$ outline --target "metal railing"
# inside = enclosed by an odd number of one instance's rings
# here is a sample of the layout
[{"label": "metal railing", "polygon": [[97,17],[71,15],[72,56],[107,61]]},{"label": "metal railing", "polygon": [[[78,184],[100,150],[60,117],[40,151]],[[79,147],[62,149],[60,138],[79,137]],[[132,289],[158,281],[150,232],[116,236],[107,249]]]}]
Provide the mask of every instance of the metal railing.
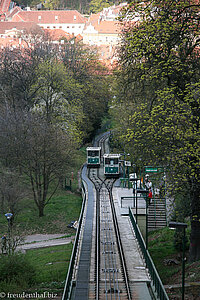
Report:
[{"label": "metal railing", "polygon": [[135,197],[134,196],[130,197],[132,196],[129,197],[129,196],[125,197],[121,197],[121,208],[123,208],[123,201],[126,201],[126,199],[129,203],[131,200],[132,205],[125,206],[124,208],[132,207],[133,209],[135,206]]},{"label": "metal railing", "polygon": [[141,233],[136,223],[134,215],[133,215],[131,210],[129,207],[129,216],[135,232],[136,236],[137,239],[145,260],[146,266],[148,268],[150,276],[158,296],[160,300],[169,300],[168,296],[165,290],[161,280],[153,262],[149,253],[147,249],[146,251],[146,246]]},{"label": "metal railing", "polygon": [[72,290],[72,279],[74,267],[78,245],[78,244],[80,233],[82,222],[85,207],[86,197],[86,193],[84,183],[82,186],[82,195],[83,201],[80,215],[79,220],[79,224],[77,230],[73,248],[70,261],[67,275],[66,279],[63,293],[62,298],[62,300],[66,300],[70,299],[70,295]]}]

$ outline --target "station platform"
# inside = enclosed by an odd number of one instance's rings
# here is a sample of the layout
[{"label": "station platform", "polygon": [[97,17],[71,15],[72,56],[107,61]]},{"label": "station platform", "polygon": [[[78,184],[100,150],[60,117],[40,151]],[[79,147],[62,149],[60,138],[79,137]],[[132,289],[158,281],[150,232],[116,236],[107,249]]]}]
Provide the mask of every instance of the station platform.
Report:
[{"label": "station platform", "polygon": [[[144,259],[129,216],[128,213],[128,208],[130,206],[130,201],[133,201],[133,189],[121,187],[119,179],[116,181],[112,191],[113,198],[120,236],[123,247],[124,256],[128,273],[130,287],[131,289],[132,299],[137,300],[148,300],[157,299],[155,295],[152,291],[151,278]],[[95,212],[96,192],[93,185],[90,184],[87,190],[87,195],[86,208],[84,219],[84,227],[80,236],[80,243],[87,235],[87,241],[90,240],[91,245],[86,252],[82,245],[79,249],[80,252],[77,255],[77,259],[74,273],[76,284],[76,291],[75,295],[72,299],[90,299],[89,294],[90,296],[91,290],[93,295],[94,284],[95,264],[95,228],[96,224],[95,213],[90,215],[88,224],[88,213]],[[142,216],[145,215],[146,204],[145,199],[141,199],[138,203],[138,215]],[[79,263],[79,259],[83,258],[83,254],[85,255],[83,269],[79,268],[83,265]],[[88,181],[87,177],[85,174],[83,180]],[[123,205],[121,205],[121,200],[124,196]],[[85,291],[85,298],[83,296],[83,291]],[[133,214],[135,208],[132,208]],[[80,289],[80,293],[78,293]]]},{"label": "station platform", "polygon": [[[128,215],[128,208],[121,208],[121,197],[125,197],[125,196],[129,197],[133,196],[132,189],[124,188],[118,186],[118,181],[113,188],[113,197],[118,223],[125,256],[127,263],[128,272],[130,281],[135,284],[135,290],[138,291],[138,297],[133,299],[152,299],[147,288],[146,293],[144,287],[150,282],[150,277],[148,273],[148,269],[146,269],[145,263],[143,259],[141,251]],[[145,206],[145,199],[143,204],[142,202],[140,205],[141,212],[144,212]]]}]

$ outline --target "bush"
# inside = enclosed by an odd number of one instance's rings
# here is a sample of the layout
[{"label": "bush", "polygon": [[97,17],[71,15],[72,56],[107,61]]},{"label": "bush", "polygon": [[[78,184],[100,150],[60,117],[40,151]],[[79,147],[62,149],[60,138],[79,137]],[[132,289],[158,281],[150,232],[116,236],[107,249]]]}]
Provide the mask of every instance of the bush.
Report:
[{"label": "bush", "polygon": [[36,273],[34,268],[29,262],[25,254],[14,254],[12,255],[7,256],[1,255],[0,258],[0,290],[3,290],[5,293],[7,289],[10,293],[13,289],[15,293],[17,291],[16,290],[20,291],[20,287],[27,288],[31,286],[35,283],[36,277]]},{"label": "bush", "polygon": [[[178,228],[177,228],[174,235],[174,241],[173,241],[175,249],[178,251],[183,251],[183,230]],[[187,237],[187,235],[185,235],[185,242],[184,240],[185,246],[185,250],[188,250],[189,248],[189,241]]]}]

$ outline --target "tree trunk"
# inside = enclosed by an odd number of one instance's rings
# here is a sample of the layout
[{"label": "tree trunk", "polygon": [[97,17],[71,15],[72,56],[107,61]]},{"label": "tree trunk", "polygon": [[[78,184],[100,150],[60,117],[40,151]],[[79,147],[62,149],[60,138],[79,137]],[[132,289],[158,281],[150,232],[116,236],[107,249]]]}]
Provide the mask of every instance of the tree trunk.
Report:
[{"label": "tree trunk", "polygon": [[190,195],[191,197],[191,228],[190,243],[189,256],[189,260],[192,262],[196,261],[200,259],[200,197],[199,192],[200,192],[198,188],[199,186],[197,182],[196,184],[192,186],[196,186],[195,187],[193,191],[192,190]]},{"label": "tree trunk", "polygon": [[39,211],[39,217],[43,217],[44,215],[44,206],[40,204],[38,207]]},{"label": "tree trunk", "polygon": [[191,229],[190,242],[189,259],[192,262],[199,260],[200,260],[200,222],[198,221],[191,221]]}]

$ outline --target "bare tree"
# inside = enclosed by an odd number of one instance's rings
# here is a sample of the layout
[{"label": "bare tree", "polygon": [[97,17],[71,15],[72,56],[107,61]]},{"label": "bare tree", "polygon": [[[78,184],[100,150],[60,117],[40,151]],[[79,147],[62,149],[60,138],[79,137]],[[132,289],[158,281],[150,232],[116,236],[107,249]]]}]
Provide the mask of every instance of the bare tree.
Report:
[{"label": "bare tree", "polygon": [[6,170],[5,168],[0,171],[0,197],[1,209],[2,213],[10,212],[13,216],[12,217],[12,223],[13,223],[15,216],[18,214],[19,210],[19,203],[26,195],[26,189],[22,182],[21,177],[17,172],[7,168]]},{"label": "bare tree", "polygon": [[[31,185],[34,200],[39,210],[39,216],[44,216],[44,208],[48,203],[57,189],[59,182],[59,178],[61,177],[72,160],[73,154],[76,147],[73,135],[70,131],[60,129],[57,125],[49,123],[49,122],[37,113],[32,113],[22,114],[22,112],[16,113],[16,111],[12,113],[4,112],[4,115],[0,117],[0,158],[5,165],[15,167],[28,177]],[[6,144],[9,150],[7,152]]]}]

